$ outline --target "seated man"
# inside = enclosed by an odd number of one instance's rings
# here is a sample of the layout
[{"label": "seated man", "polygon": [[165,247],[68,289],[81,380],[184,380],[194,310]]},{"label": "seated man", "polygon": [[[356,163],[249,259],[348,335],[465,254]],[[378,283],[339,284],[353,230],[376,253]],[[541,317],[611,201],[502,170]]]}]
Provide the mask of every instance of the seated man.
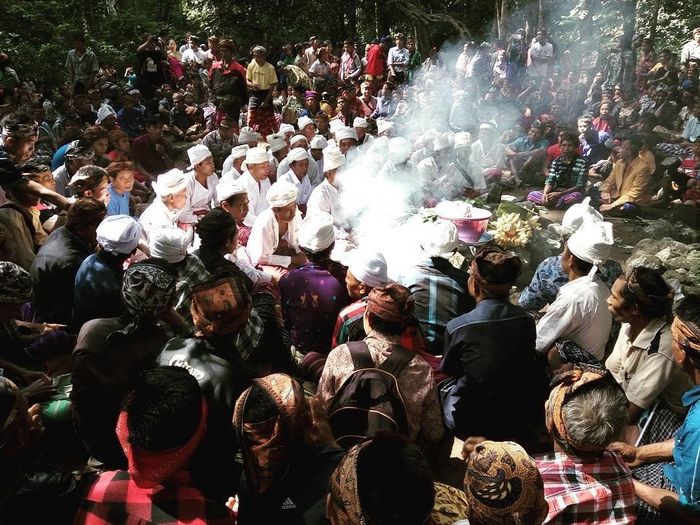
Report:
[{"label": "seated man", "polygon": [[448,260],[454,252],[458,244],[457,229],[451,222],[439,220],[433,223],[424,223],[419,234],[421,247],[426,258],[404,275],[399,277],[398,282],[408,287],[415,302],[415,313],[428,344],[428,352],[433,355],[441,355],[444,349],[444,332],[448,322],[472,309],[474,304],[466,289],[468,277],[467,273],[454,267]]},{"label": "seated man", "polygon": [[[691,378],[695,386],[683,396],[683,405],[689,410],[685,421],[674,437],[662,442],[636,447],[622,443],[615,443],[609,448],[619,451],[635,472],[634,491],[641,501],[637,505],[638,517],[660,518],[669,523],[694,523],[700,507],[700,484],[697,458],[700,450],[699,412],[700,378],[700,296],[690,294],[678,306],[672,325],[672,349],[675,360]],[[662,466],[659,462],[671,462]]]},{"label": "seated man", "polygon": [[297,198],[297,204],[302,212],[305,212],[307,203],[311,194],[313,187],[308,176],[309,164],[309,156],[307,151],[302,148],[294,148],[289,153],[286,158],[289,164],[289,170],[280,176],[278,180],[287,182],[295,185],[298,191]]},{"label": "seated man", "polygon": [[231,147],[231,154],[223,161],[222,176],[219,182],[222,182],[227,179],[235,180],[240,177],[244,171],[243,162],[245,161],[247,152],[249,148],[246,144]]},{"label": "seated man", "polygon": [[109,180],[107,172],[105,169],[95,165],[89,165],[80,168],[71,179],[68,187],[72,194],[78,198],[92,198],[108,206],[110,199],[110,195],[108,190]]},{"label": "seated man", "polygon": [[215,189],[219,181],[216,172],[212,153],[207,147],[201,144],[197,144],[186,151],[190,162],[185,178],[187,182],[188,200],[178,218],[178,223],[184,227],[188,227],[195,223],[210,210],[215,200]]},{"label": "seated man", "polygon": [[509,144],[505,148],[505,153],[516,184],[520,183],[522,178],[529,182],[534,182],[537,178],[537,173],[542,171],[546,154],[546,150],[549,144],[542,136],[542,128],[538,125],[533,125],[526,135]]},{"label": "seated man", "polygon": [[339,188],[340,182],[337,174],[342,170],[346,163],[346,159],[339,149],[331,147],[326,147],[323,151],[323,162],[318,165],[322,165],[325,179],[316,187],[312,191],[307,203],[307,214],[310,215],[319,212],[327,213],[333,216],[335,224],[340,224],[342,220],[339,199]]},{"label": "seated man", "polygon": [[31,209],[39,203],[41,197],[30,192],[27,184],[18,184],[5,191],[6,202],[0,208],[0,260],[13,262],[27,271],[30,271],[38,246],[35,238],[37,227],[41,230],[41,225],[34,225]]},{"label": "seated man", "polygon": [[630,524],[635,523],[635,500],[632,473],[619,455],[605,449],[622,435],[627,421],[627,401],[621,389],[604,369],[583,365],[577,365],[563,376],[562,382],[552,390],[545,407],[547,426],[554,440],[554,453],[537,459],[537,465],[544,483],[545,497],[549,507],[546,523],[609,523]]},{"label": "seated man", "polygon": [[102,473],[87,491],[74,523],[87,524],[104,520],[104,516],[119,516],[119,522],[153,521],[154,516],[162,523],[197,522],[215,524],[232,524],[236,521],[225,505],[207,500],[200,491],[190,485],[187,472],[190,459],[205,435],[207,416],[207,406],[196,380],[187,371],[173,367],[164,367],[147,372],[136,381],[131,392],[125,401],[116,429],[117,436],[128,458],[128,470],[109,471]]},{"label": "seated man", "polygon": [[509,293],[520,272],[521,262],[518,257],[495,248],[485,248],[472,260],[467,287],[476,302],[474,310],[448,322],[445,336],[445,347],[441,369],[452,377],[447,391],[447,385],[442,386],[443,409],[446,426],[460,439],[464,440],[471,436],[481,436],[501,440],[514,440],[524,444],[533,444],[538,429],[544,422],[541,408],[548,391],[549,380],[545,370],[546,366],[535,350],[535,322],[527,312],[509,302]]},{"label": "seated man", "polygon": [[537,324],[536,350],[547,355],[552,370],[557,370],[563,362],[601,363],[612,324],[612,317],[605,304],[610,292],[596,274],[602,261],[608,259],[613,241],[612,224],[586,219],[583,224],[569,239],[562,255],[562,267],[568,275],[569,282],[560,289],[556,299],[549,307],[546,313]]},{"label": "seated man", "polygon": [[333,218],[329,215],[320,213],[308,217],[302,222],[299,231],[299,247],[309,261],[291,270],[280,279],[279,283],[283,316],[290,339],[298,356],[303,356],[302,371],[307,376],[317,381],[323,368],[326,357],[332,348],[331,343],[334,324],[340,310],[350,302],[345,283],[347,268],[331,259],[330,255],[334,245]]},{"label": "seated man", "polygon": [[[368,335],[364,340],[375,366],[380,366],[399,347],[400,337],[413,313],[413,301],[407,288],[394,283],[373,288],[368,297],[364,321]],[[429,442],[436,442],[443,436],[444,430],[440,408],[431,368],[425,360],[415,354],[397,376],[398,388],[405,405],[408,428],[408,437],[414,441],[419,435]],[[355,370],[354,362],[349,346],[344,343],[331,351],[326,362],[319,382],[318,393],[327,411],[335,395],[346,380]]]},{"label": "seated man", "polygon": [[578,138],[572,134],[565,132],[560,135],[561,156],[557,157],[552,163],[545,184],[543,192],[535,191],[529,193],[527,199],[532,202],[552,208],[561,209],[582,201],[584,197],[583,193],[586,186],[586,164],[584,159],[576,153],[579,143]]},{"label": "seated man", "polygon": [[246,248],[249,256],[253,264],[274,267],[288,268],[292,265],[298,266],[306,260],[305,256],[298,251],[298,231],[301,220],[301,215],[296,205],[297,189],[293,184],[280,180],[270,187],[266,197],[270,207],[261,212],[255,220]]},{"label": "seated man", "polygon": [[146,120],[144,134],[134,139],[131,148],[131,154],[135,167],[139,174],[136,179],[143,183],[155,180],[158,175],[164,173],[174,167],[172,148],[169,144],[163,137],[163,123],[159,115],[151,115]]},{"label": "seated man", "polygon": [[188,197],[187,181],[182,171],[178,169],[173,169],[163,174],[159,175],[156,182],[152,184],[155,195],[153,202],[145,209],[139,218],[146,239],[153,228],[176,226],[178,217],[181,211],[185,207]]},{"label": "seated man", "polygon": [[[568,276],[564,271],[562,265],[562,254],[545,259],[539,264],[529,285],[522,290],[519,297],[518,304],[533,315],[555,300],[560,288],[568,282]],[[562,243],[564,247],[569,238],[582,224],[585,217],[600,221],[604,218],[590,206],[590,197],[586,197],[582,203],[574,204],[567,210],[562,219]],[[611,259],[607,259],[599,266],[600,278],[610,290],[615,281],[622,273],[622,269],[619,263]]]},{"label": "seated man", "polygon": [[648,193],[650,177],[650,167],[639,155],[644,143],[637,137],[631,136],[623,141],[620,151],[620,158],[614,165],[610,176],[602,182],[599,187],[601,203],[599,210],[603,213],[613,213],[617,212],[634,213],[639,209],[639,205],[649,202],[650,197]]},{"label": "seated man", "polygon": [[609,151],[606,141],[611,138],[610,133],[596,131],[592,125],[592,118],[589,116],[582,116],[577,120],[577,125],[579,133],[579,138],[581,149],[581,155],[586,162],[587,168],[599,161],[608,157]]},{"label": "seated man", "polygon": [[256,217],[270,206],[266,197],[271,185],[269,169],[270,165],[267,151],[263,147],[251,147],[246,153],[245,162],[245,170],[238,179],[246,188],[249,201],[249,210],[244,222],[246,226],[252,227],[255,221]]},{"label": "seated man", "polygon": [[473,184],[473,191],[483,193],[492,183],[500,181],[503,168],[505,164],[505,150],[503,145],[499,142],[495,125],[485,122],[480,124],[478,139],[471,146],[471,152],[469,160],[469,171]]},{"label": "seated man", "polygon": [[122,308],[121,301],[122,279],[124,271],[124,263],[136,250],[142,230],[138,222],[128,216],[117,215],[106,217],[97,228],[96,235],[98,247],[97,252],[87,257],[81,264],[76,274],[75,280],[71,328],[78,331],[83,324],[92,319],[114,317],[120,315]]},{"label": "seated man", "polygon": [[435,492],[429,463],[419,448],[395,435],[383,434],[371,440],[366,441],[350,449],[331,476],[325,514],[332,525],[368,523],[380,525],[399,523],[403,525],[420,525],[431,522],[430,516],[435,500]]}]

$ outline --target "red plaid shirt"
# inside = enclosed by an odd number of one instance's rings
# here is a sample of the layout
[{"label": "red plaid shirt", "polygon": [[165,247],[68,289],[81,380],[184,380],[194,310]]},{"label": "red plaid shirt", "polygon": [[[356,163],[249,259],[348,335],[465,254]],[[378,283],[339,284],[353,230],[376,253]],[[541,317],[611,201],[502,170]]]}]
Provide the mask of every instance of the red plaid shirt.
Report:
[{"label": "red plaid shirt", "polygon": [[539,457],[536,462],[544,483],[545,495],[549,508],[548,514],[545,524],[581,524],[612,525],[631,524],[635,523],[636,517],[634,508],[635,498],[632,476],[629,468],[617,454],[606,451],[601,459],[589,461],[559,453]]},{"label": "red plaid shirt", "polygon": [[112,471],[101,474],[90,488],[86,497],[82,502],[74,523],[88,525],[128,524],[151,525],[235,525],[235,520],[229,510],[222,504],[217,504],[208,500],[196,489],[187,485],[190,477],[184,472],[170,478],[165,486],[161,485],[146,489],[135,484],[127,471]]}]

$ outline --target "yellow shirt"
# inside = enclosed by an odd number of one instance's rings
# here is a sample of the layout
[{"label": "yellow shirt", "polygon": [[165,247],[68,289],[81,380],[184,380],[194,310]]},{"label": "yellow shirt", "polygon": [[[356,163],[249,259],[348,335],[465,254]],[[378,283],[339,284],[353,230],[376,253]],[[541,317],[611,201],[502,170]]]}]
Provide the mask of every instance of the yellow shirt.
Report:
[{"label": "yellow shirt", "polygon": [[275,70],[273,66],[270,63],[266,62],[261,66],[254,60],[247,66],[247,80],[252,83],[258,84],[260,90],[268,90],[270,87],[278,82]]}]

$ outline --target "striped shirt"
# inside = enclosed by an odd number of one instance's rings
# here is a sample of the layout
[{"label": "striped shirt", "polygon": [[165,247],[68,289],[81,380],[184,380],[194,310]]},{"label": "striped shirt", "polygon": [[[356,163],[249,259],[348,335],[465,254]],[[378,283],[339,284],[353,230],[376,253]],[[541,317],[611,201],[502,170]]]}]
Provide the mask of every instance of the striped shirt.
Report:
[{"label": "striped shirt", "polygon": [[561,188],[566,189],[574,186],[584,188],[586,181],[586,163],[584,159],[577,154],[571,162],[567,162],[566,157],[562,155],[553,160],[549,174],[546,180],[546,184],[551,185],[556,189]]}]

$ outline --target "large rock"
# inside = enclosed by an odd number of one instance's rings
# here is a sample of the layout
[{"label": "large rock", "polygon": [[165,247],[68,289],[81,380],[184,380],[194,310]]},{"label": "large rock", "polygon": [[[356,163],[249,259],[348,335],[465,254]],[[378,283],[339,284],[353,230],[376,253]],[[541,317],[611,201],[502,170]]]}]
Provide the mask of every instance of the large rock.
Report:
[{"label": "large rock", "polygon": [[662,260],[658,257],[642,251],[638,251],[628,258],[625,264],[627,271],[640,267],[649,268],[655,270],[661,270],[663,266]]},{"label": "large rock", "polygon": [[691,265],[687,257],[683,256],[672,257],[665,260],[665,261],[659,256],[660,260],[662,260],[666,268],[670,270],[674,270],[681,269],[690,270]]},{"label": "large rock", "polygon": [[659,250],[659,245],[661,241],[649,238],[646,238],[639,241],[635,246],[634,250],[635,252],[640,251],[650,254],[656,254]]},{"label": "large rock", "polygon": [[696,231],[680,222],[672,223],[663,219],[655,219],[642,229],[646,234],[653,239],[659,240],[668,237],[686,243],[695,243],[698,239],[698,235]]},{"label": "large rock", "polygon": [[[669,260],[674,258],[683,257],[685,252],[683,252],[673,247],[668,247],[664,248],[657,252],[656,256],[664,263]],[[686,259],[686,265],[689,264]]]}]

